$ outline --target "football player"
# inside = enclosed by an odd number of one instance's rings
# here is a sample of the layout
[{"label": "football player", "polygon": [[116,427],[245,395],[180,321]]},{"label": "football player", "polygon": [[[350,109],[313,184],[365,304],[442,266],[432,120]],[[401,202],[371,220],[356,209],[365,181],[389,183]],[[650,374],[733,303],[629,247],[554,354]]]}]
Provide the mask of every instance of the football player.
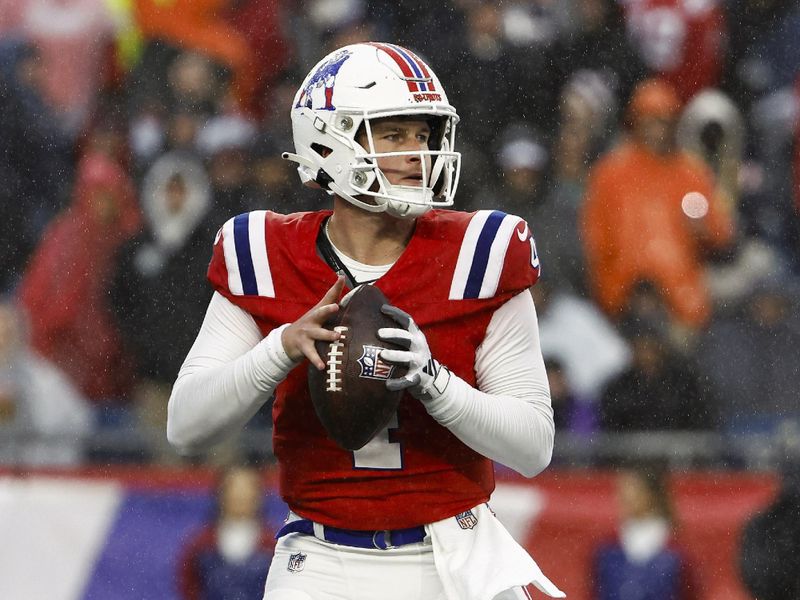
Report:
[{"label": "football player", "polygon": [[[179,373],[169,404],[168,438],[181,451],[201,450],[239,430],[274,393],[273,446],[280,468],[280,492],[291,511],[280,533],[264,596],[272,600],[338,599],[343,600],[460,600],[527,598],[530,583],[554,597],[564,597],[502,526],[486,504],[494,487],[493,460],[532,478],[547,466],[552,455],[554,428],[548,385],[539,344],[536,315],[529,289],[539,277],[539,263],[531,231],[521,218],[492,210],[464,213],[451,210],[460,172],[460,155],[453,149],[458,116],[432,70],[414,52],[388,43],[363,43],[340,48],[315,65],[297,93],[291,111],[295,151],[283,156],[297,163],[302,183],[324,189],[332,197],[333,209],[285,215],[260,210],[236,216],[223,225],[215,241],[208,277],[215,290],[198,337]],[[307,369],[324,368],[314,342],[336,340],[340,334],[322,327],[346,289],[368,281],[379,287],[391,303],[383,309],[398,325],[378,331],[382,339],[395,341],[406,349],[381,351],[384,362],[408,367],[406,376],[387,379],[386,386],[406,392],[391,423],[362,449],[350,453],[332,442],[317,418],[308,392]]]}]

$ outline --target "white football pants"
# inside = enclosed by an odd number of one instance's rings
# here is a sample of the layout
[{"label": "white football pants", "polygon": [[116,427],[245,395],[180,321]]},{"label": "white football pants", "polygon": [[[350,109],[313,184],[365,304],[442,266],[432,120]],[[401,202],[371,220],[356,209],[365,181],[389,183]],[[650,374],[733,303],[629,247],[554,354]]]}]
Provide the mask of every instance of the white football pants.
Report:
[{"label": "white football pants", "polygon": [[[366,549],[335,545],[312,536],[300,534],[289,534],[279,539],[267,579],[264,600],[447,600],[434,564],[433,548],[429,541],[388,550]],[[532,596],[520,587],[499,594],[494,600],[527,600]]]}]

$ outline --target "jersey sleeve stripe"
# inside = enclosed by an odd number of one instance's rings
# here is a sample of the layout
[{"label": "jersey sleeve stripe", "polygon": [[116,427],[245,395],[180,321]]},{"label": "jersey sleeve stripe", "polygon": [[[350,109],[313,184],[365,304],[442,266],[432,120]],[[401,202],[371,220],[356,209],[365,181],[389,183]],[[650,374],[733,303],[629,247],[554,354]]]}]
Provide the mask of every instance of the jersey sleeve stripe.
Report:
[{"label": "jersey sleeve stripe", "polygon": [[451,284],[449,299],[454,300],[464,299],[464,294],[472,264],[476,245],[480,234],[487,219],[492,211],[482,210],[477,212],[470,220],[464,235],[458,257]]},{"label": "jersey sleeve stripe", "polygon": [[490,298],[494,296],[497,290],[505,263],[505,258],[511,238],[515,231],[517,225],[522,220],[512,215],[504,215],[492,242],[485,272],[478,296],[480,298]]},{"label": "jersey sleeve stripe", "polygon": [[267,251],[266,242],[266,211],[260,210],[251,212],[249,220],[249,239],[251,255],[255,276],[258,295],[268,297],[275,297],[274,287],[271,272]]},{"label": "jersey sleeve stripe", "polygon": [[242,283],[239,271],[239,265],[237,257],[234,229],[234,219],[230,219],[222,226],[223,248],[225,262],[228,278],[228,288],[232,295],[243,295]]},{"label": "jersey sleeve stripe", "polygon": [[487,296],[481,295],[493,247],[500,227],[506,215],[499,211],[493,211],[489,216],[478,238],[473,259],[464,292],[464,298],[482,298]]},{"label": "jersey sleeve stripe", "polygon": [[477,212],[472,218],[465,232],[454,273],[449,296],[451,300],[465,299],[490,298],[495,295],[502,274],[511,237],[515,232],[517,224],[521,222],[521,218],[499,211],[482,210]]},{"label": "jersey sleeve stripe", "polygon": [[233,226],[237,260],[239,273],[244,295],[258,295],[258,289],[251,252],[250,239],[250,213],[245,213],[235,217]]},{"label": "jersey sleeve stripe", "polygon": [[264,297],[275,297],[274,287],[266,244],[266,211],[254,211],[236,216],[225,223],[222,228],[223,248],[228,278],[228,289],[232,295],[258,295]]}]

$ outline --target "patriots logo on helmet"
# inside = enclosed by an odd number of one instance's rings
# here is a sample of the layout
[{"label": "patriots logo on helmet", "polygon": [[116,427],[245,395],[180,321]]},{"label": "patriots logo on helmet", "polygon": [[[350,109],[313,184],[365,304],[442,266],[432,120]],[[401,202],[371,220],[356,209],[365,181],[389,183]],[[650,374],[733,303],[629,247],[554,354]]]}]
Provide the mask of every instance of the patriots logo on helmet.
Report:
[{"label": "patriots logo on helmet", "polygon": [[358,360],[361,370],[360,377],[375,379],[389,379],[394,368],[391,364],[384,362],[380,357],[380,352],[385,349],[383,347],[364,345],[362,355]]},{"label": "patriots logo on helmet", "polygon": [[336,110],[332,103],[333,93],[336,77],[342,65],[353,53],[346,49],[342,49],[321,65],[308,79],[295,107],[303,107],[319,110]]}]

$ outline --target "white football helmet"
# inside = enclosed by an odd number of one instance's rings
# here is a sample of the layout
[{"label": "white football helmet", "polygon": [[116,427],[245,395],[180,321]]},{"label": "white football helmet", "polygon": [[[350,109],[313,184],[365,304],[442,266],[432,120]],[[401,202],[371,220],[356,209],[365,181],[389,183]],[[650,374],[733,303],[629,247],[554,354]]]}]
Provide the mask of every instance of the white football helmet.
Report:
[{"label": "white football helmet", "polygon": [[[304,184],[323,188],[370,212],[386,212],[396,217],[413,218],[425,213],[431,206],[452,206],[460,172],[460,154],[454,151],[455,126],[459,118],[432,70],[414,53],[402,47],[385,43],[360,43],[340,48],[324,58],[312,69],[295,96],[291,117],[296,154],[284,153],[283,157],[298,163],[298,171]],[[432,130],[427,151],[376,153],[369,120],[393,116],[419,118],[428,122]],[[423,169],[421,186],[392,185],[377,165],[379,157],[418,155]],[[363,146],[355,139],[360,132],[364,132],[368,147]]]}]

